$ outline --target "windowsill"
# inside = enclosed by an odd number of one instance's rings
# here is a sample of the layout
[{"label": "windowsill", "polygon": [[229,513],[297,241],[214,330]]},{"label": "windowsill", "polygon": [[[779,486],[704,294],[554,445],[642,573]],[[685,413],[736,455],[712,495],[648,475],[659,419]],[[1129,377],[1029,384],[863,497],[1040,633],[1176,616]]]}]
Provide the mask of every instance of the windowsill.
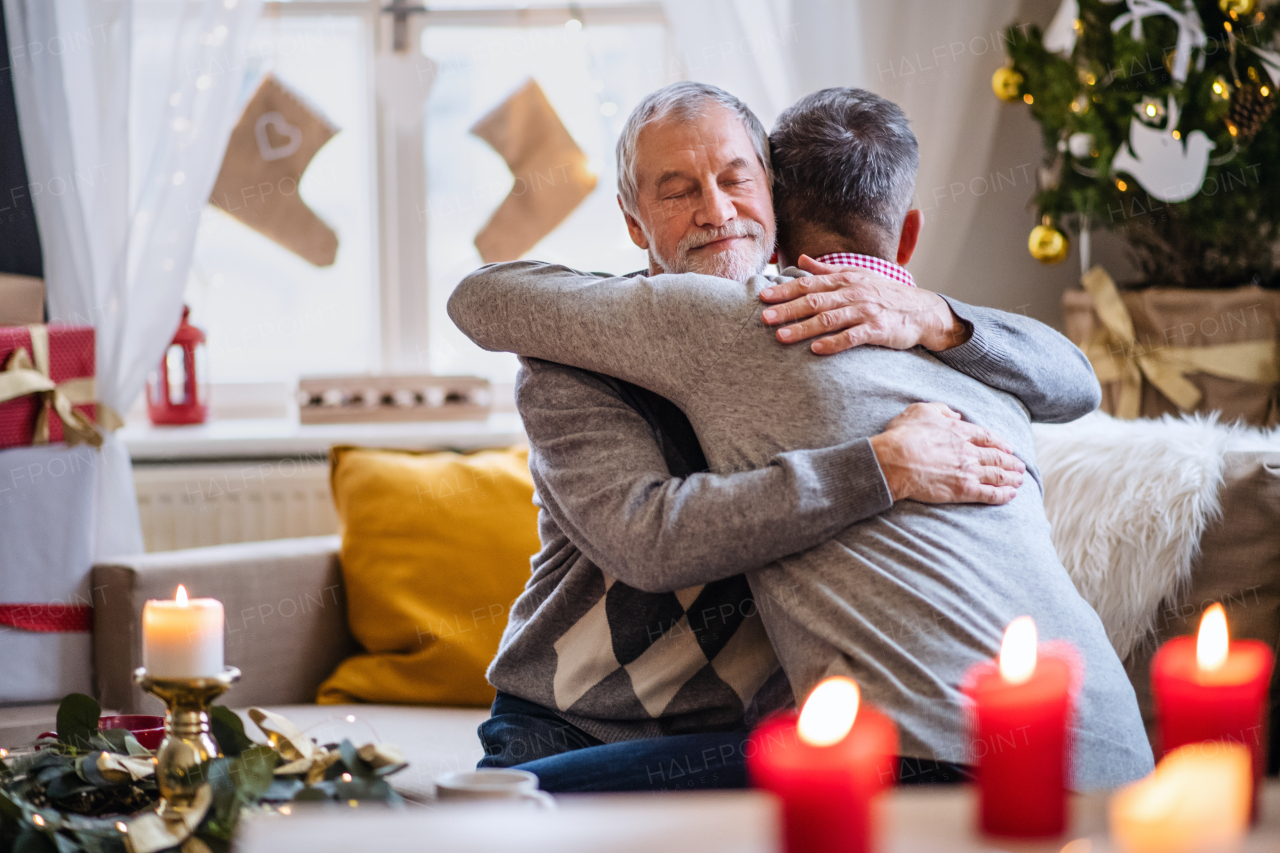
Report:
[{"label": "windowsill", "polygon": [[158,427],[146,422],[127,424],[116,434],[122,439],[135,462],[182,460],[208,460],[324,455],[332,445],[349,444],[404,449],[451,449],[467,451],[522,443],[526,440],[519,415],[513,412],[494,412],[486,421],[446,421],[357,424],[299,424],[295,416],[290,418],[212,420],[206,424],[191,426]]}]

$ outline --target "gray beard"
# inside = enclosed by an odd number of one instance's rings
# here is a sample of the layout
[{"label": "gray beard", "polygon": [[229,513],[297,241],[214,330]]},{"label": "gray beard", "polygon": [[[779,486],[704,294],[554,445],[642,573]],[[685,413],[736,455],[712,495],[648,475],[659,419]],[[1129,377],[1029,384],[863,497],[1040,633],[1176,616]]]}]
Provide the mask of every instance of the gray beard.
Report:
[{"label": "gray beard", "polygon": [[682,264],[669,264],[658,258],[658,264],[666,273],[693,273],[714,276],[739,281],[745,281],[753,275],[761,273],[767,264],[769,253],[758,246],[747,252],[723,252],[704,258],[686,258]]},{"label": "gray beard", "polygon": [[761,228],[760,233],[741,235],[755,237],[747,250],[723,252],[704,257],[693,257],[683,241],[675,250],[676,257],[664,258],[651,248],[650,253],[651,262],[668,274],[694,273],[714,276],[744,282],[753,275],[763,272],[772,253],[772,239]]}]

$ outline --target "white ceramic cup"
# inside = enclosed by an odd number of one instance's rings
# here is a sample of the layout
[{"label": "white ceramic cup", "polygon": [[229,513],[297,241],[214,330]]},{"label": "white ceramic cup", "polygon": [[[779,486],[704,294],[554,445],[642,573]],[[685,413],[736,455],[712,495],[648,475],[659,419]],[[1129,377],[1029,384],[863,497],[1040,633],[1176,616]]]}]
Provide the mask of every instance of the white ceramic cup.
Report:
[{"label": "white ceramic cup", "polygon": [[435,780],[437,799],[444,801],[488,801],[517,800],[529,802],[541,808],[548,809],[555,807],[554,799],[547,793],[538,789],[538,779],[533,773],[516,769],[481,769],[446,773]]}]

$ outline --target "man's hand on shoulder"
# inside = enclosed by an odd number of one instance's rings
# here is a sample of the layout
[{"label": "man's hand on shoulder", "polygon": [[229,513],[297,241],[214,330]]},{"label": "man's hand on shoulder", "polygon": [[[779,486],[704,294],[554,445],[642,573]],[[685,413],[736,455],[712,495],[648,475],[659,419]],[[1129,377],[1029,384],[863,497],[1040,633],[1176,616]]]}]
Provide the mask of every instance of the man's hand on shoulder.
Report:
[{"label": "man's hand on shoulder", "polygon": [[873,345],[902,350],[921,345],[932,351],[943,351],[966,342],[972,330],[952,312],[947,302],[935,293],[907,286],[871,271],[856,267],[821,264],[803,255],[797,263],[801,269],[812,274],[766,288],[760,294],[763,301],[775,304],[764,311],[763,320],[770,325],[783,325],[777,332],[778,340],[786,345],[817,337],[811,345],[812,352],[825,355],[837,353],[857,346]]},{"label": "man's hand on shoulder", "polygon": [[956,503],[975,503],[1002,505],[1012,501],[1023,481],[1026,468],[1006,442],[986,429],[964,421],[960,414],[941,403],[915,403],[890,422],[883,433],[869,439],[894,500],[910,499],[929,504]]}]

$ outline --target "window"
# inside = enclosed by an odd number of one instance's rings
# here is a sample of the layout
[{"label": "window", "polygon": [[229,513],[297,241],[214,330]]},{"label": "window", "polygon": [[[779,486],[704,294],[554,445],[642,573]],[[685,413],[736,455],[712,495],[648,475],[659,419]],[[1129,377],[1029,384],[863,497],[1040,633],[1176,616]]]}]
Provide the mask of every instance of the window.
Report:
[{"label": "window", "polygon": [[[313,158],[295,192],[339,234],[339,251],[332,267],[316,267],[211,204],[204,207],[187,294],[193,322],[205,329],[209,342],[211,377],[215,383],[283,381],[292,383],[300,374],[365,372],[376,369],[377,266],[373,224],[375,191],[370,155],[373,148],[366,22],[355,16],[263,16],[246,52],[250,70],[247,81],[253,87],[262,74],[271,72],[341,129]],[[273,192],[292,192],[293,186],[266,188]]]},{"label": "window", "polygon": [[[624,272],[645,266],[645,255],[631,243],[616,204],[614,146],[624,118],[642,95],[668,82],[667,32],[657,3],[616,0],[571,7],[536,3],[497,9],[493,0],[452,0],[406,18],[408,54],[393,55],[393,22],[377,0],[268,3],[248,51],[249,87],[268,70],[342,129],[314,157],[297,192],[339,235],[338,257],[331,267],[317,268],[211,205],[203,212],[187,294],[193,320],[207,332],[213,383],[294,382],[301,375],[374,372],[422,372],[481,375],[502,383],[514,379],[515,358],[481,351],[453,328],[444,307],[461,277],[482,263],[472,240],[513,185],[506,163],[468,129],[529,77],[536,79],[599,176],[595,191],[527,256],[593,270]],[[420,110],[411,109],[426,91]]]},{"label": "window", "polygon": [[646,255],[631,242],[616,203],[616,171],[614,145],[630,108],[645,94],[662,83],[647,80],[645,56],[654,57],[647,65],[660,70],[664,33],[660,24],[575,28],[560,26],[515,28],[503,27],[427,28],[423,40],[423,53],[438,64],[436,87],[427,102],[426,145],[428,186],[427,205],[430,370],[444,374],[477,372],[505,382],[515,378],[514,357],[479,351],[450,323],[444,308],[453,284],[483,262],[471,241],[509,191],[512,181],[507,165],[486,143],[468,132],[473,123],[531,76],[537,81],[599,178],[595,190],[575,211],[530,252],[528,256],[588,270],[630,271],[647,265]]}]

